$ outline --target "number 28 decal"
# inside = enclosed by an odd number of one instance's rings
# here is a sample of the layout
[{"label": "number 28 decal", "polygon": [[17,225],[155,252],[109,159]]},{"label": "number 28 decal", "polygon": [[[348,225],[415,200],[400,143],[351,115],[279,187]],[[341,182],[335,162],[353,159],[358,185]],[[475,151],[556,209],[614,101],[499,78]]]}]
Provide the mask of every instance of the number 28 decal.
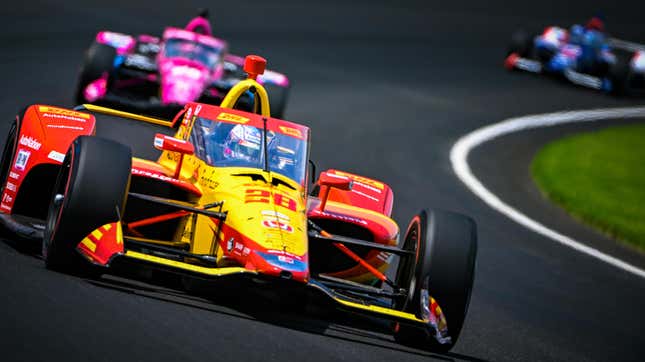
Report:
[{"label": "number 28 decal", "polygon": [[252,203],[256,202],[263,203],[270,203],[271,198],[273,197],[273,201],[277,206],[285,208],[296,212],[297,203],[294,199],[286,195],[279,193],[274,193],[272,197],[271,193],[267,190],[257,189],[247,189],[245,196],[245,203]]}]

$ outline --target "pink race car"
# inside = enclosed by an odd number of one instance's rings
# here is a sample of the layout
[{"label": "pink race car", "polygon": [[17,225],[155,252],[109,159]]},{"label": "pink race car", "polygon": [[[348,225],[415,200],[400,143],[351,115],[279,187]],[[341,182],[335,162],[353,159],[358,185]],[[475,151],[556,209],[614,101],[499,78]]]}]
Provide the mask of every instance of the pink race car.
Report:
[{"label": "pink race car", "polygon": [[[173,115],[187,103],[196,101],[218,105],[231,87],[247,76],[242,69],[244,58],[228,53],[228,44],[223,40],[213,37],[207,12],[203,11],[191,20],[184,29],[169,27],[165,29],[162,38],[149,35],[134,36],[108,31],[100,31],[87,52],[79,74],[75,100],[78,104],[87,103],[112,106],[130,111],[160,115]],[[274,117],[283,117],[289,90],[289,80],[285,75],[268,70],[257,79],[269,93],[271,101],[270,107]],[[250,93],[241,99],[238,108],[251,111],[254,96]]]}]

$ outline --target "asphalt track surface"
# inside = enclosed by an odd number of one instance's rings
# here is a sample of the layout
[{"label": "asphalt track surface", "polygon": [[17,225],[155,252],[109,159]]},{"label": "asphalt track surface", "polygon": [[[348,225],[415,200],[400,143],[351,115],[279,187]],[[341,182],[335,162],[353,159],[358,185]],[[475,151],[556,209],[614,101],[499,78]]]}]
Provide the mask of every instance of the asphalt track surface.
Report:
[{"label": "asphalt track surface", "polygon": [[[350,316],[312,311],[311,316],[290,313],[257,298],[210,300],[142,282],[113,277],[92,281],[46,271],[41,260],[10,239],[0,245],[0,357],[1,361],[116,361],[292,360],[323,361],[501,360],[640,361],[645,348],[645,280],[561,246],[518,225],[486,206],[463,186],[453,174],[448,157],[451,145],[462,135],[481,126],[515,116],[572,109],[642,105],[645,101],[615,98],[548,79],[503,71],[501,61],[510,32],[522,25],[534,30],[547,23],[569,24],[603,10],[613,36],[645,43],[641,17],[645,5],[618,1],[603,9],[603,1],[547,1],[510,4],[500,0],[482,2],[404,1],[303,2],[293,0],[210,4],[216,33],[229,40],[234,53],[258,53],[268,58],[270,67],[288,73],[293,86],[285,118],[309,124],[313,130],[313,156],[319,170],[333,167],[374,177],[390,184],[395,191],[394,217],[403,225],[422,207],[438,207],[472,214],[479,226],[479,257],[473,299],[460,341],[450,354],[435,354],[396,345],[378,324],[358,329]],[[108,29],[134,33],[159,32],[167,24],[184,25],[202,2],[148,2],[34,1],[3,8],[0,14],[0,80],[0,110],[7,121],[0,127],[3,134],[14,114],[21,106],[36,102],[71,106],[73,86],[82,53],[97,30]],[[528,162],[538,146],[566,132],[576,132],[587,126],[515,134],[474,150],[471,167],[486,186],[519,209],[542,222],[643,268],[645,257],[611,242],[576,222],[542,199],[528,177]],[[613,123],[609,121],[591,127],[600,127]]]}]

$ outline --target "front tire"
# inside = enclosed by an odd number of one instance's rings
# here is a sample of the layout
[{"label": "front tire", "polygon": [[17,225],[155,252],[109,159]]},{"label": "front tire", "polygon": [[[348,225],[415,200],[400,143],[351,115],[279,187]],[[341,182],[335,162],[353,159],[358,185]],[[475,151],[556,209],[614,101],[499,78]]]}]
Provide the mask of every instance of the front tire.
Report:
[{"label": "front tire", "polygon": [[83,64],[80,69],[77,86],[75,94],[75,103],[80,104],[88,102],[84,95],[85,88],[92,82],[102,77],[105,73],[110,74],[114,66],[114,60],[117,54],[116,49],[108,45],[100,43],[94,42],[87,51],[85,55]]},{"label": "front tire", "polygon": [[94,230],[105,224],[118,221],[123,212],[130,181],[132,156],[131,151],[128,147],[113,141],[91,136],[80,136],[71,145],[64,160],[54,187],[54,192],[49,207],[43,241],[43,257],[47,268],[72,273],[84,272],[90,265],[81,259],[76,250],[78,243]]},{"label": "front tire", "polygon": [[530,57],[533,47],[533,40],[534,36],[532,36],[527,32],[523,30],[519,30],[514,32],[511,38],[511,41],[508,48],[507,56],[513,53],[517,54],[521,57],[526,58]]},{"label": "front tire", "polygon": [[443,352],[450,350],[457,342],[467,313],[474,279],[477,245],[476,226],[473,220],[466,216],[452,212],[437,210],[424,210],[411,220],[406,233],[403,246],[405,250],[416,251],[416,256],[401,260],[397,273],[397,285],[408,286],[408,297],[396,306],[406,312],[414,314],[421,319],[427,319],[427,309],[430,303],[429,296],[433,297],[442,310],[445,317],[450,342],[442,344],[438,342],[434,328],[421,328],[417,326],[400,324],[396,325],[394,336],[397,341],[403,344]]}]

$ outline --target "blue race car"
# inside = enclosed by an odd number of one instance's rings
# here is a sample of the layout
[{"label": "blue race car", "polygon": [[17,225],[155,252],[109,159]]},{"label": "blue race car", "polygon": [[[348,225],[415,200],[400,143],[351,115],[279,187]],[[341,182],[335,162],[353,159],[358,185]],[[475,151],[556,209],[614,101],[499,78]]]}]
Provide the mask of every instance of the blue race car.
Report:
[{"label": "blue race car", "polygon": [[562,77],[573,83],[614,94],[634,94],[645,93],[645,49],[639,49],[638,45],[621,42],[608,37],[604,30],[604,23],[599,17],[593,17],[584,25],[575,24],[568,29],[556,26],[549,26],[540,34],[532,35],[524,31],[518,31],[513,36],[504,64],[507,69],[517,69],[537,73],[549,74]]}]

